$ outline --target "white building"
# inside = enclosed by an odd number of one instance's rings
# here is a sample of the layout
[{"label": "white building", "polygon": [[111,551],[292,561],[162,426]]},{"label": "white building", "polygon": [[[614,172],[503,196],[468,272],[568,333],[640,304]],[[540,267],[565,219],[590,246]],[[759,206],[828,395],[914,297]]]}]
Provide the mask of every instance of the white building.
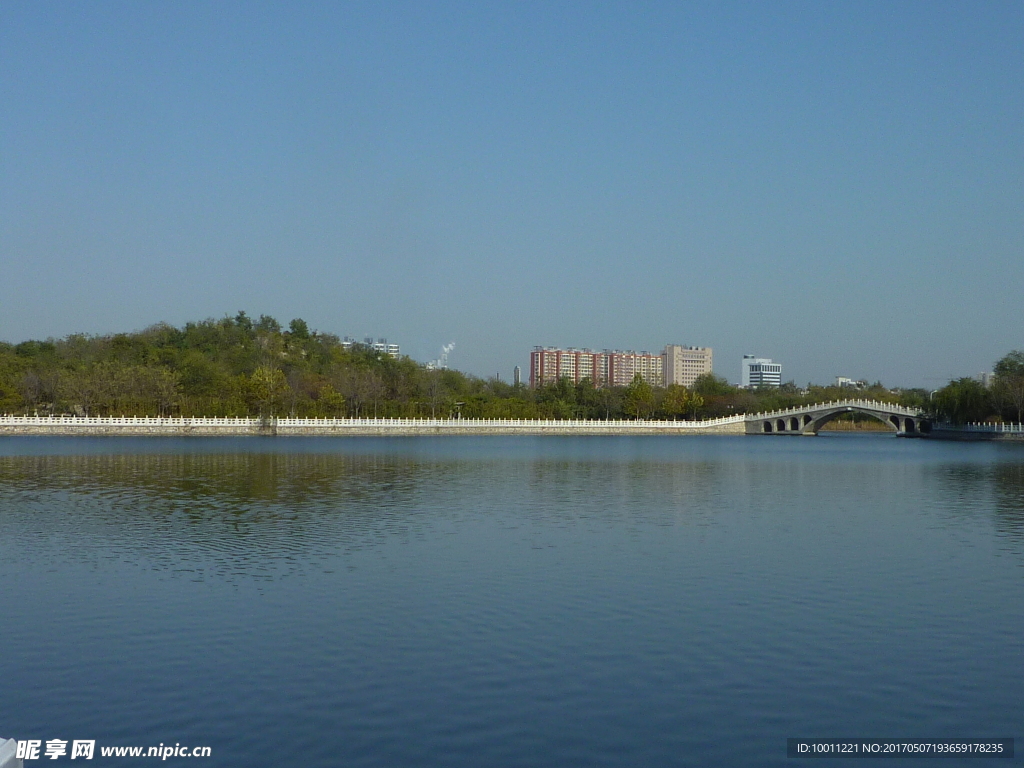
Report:
[{"label": "white building", "polygon": [[769,358],[758,358],[753,355],[743,355],[742,366],[741,386],[745,388],[754,389],[761,387],[780,387],[782,382],[781,364],[775,363]]},{"label": "white building", "polygon": [[844,388],[863,389],[867,387],[867,380],[854,380],[847,377],[837,376],[835,382],[836,387]]},{"label": "white building", "polygon": [[[389,344],[386,338],[378,338],[375,342],[373,337],[364,337],[362,345],[375,351],[384,353],[396,359],[400,358],[400,348],[398,344]],[[341,343],[343,348],[350,349],[356,344],[361,343],[346,335]]]}]

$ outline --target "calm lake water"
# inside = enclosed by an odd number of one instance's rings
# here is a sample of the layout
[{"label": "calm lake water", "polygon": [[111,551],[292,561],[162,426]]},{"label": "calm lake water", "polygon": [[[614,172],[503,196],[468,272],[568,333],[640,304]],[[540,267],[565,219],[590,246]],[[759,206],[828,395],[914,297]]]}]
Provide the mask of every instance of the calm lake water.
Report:
[{"label": "calm lake water", "polygon": [[[824,435],[815,439],[719,437],[588,438],[224,439],[0,439],[0,736],[24,739],[95,739],[98,745],[210,745],[212,758],[167,762],[218,766],[785,766],[787,737],[1018,738],[1016,760],[941,760],[938,766],[1021,764],[1024,713],[1024,446],[907,441],[883,435]],[[154,764],[152,760],[99,759],[91,765]],[[898,760],[894,766],[933,765],[935,760]]]}]

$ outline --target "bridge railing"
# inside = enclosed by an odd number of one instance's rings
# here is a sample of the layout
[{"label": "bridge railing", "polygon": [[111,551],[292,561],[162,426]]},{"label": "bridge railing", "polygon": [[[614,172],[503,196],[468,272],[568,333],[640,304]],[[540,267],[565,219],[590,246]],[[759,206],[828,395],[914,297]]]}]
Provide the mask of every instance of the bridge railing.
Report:
[{"label": "bridge railing", "polygon": [[0,426],[129,426],[152,427],[238,427],[255,428],[268,423],[281,427],[334,427],[395,428],[408,427],[431,428],[452,428],[463,427],[496,428],[507,427],[617,429],[637,427],[672,430],[698,429],[742,422],[746,417],[741,414],[698,421],[641,420],[528,419],[401,418],[273,418],[267,419],[243,417],[126,417],[32,416],[0,415]]},{"label": "bridge railing", "polygon": [[[531,419],[392,418],[277,418],[272,420],[280,427],[399,427],[404,426],[427,427],[454,427],[459,425],[482,427],[551,427],[613,429],[642,427],[660,429],[696,429],[748,421],[787,416],[834,408],[857,407],[914,417],[921,415],[920,411],[877,401],[859,400],[843,400],[752,414],[739,414],[697,421],[642,420]],[[0,426],[60,425],[81,426],[254,427],[267,423],[266,419],[246,417],[137,417],[133,416],[107,417],[61,415],[55,416],[27,416],[5,415],[0,417]]]},{"label": "bridge railing", "polygon": [[1024,423],[995,423],[974,422],[963,425],[955,425],[947,423],[936,424],[933,428],[943,430],[972,432],[989,433],[1005,433],[1024,434]]},{"label": "bridge railing", "polygon": [[[810,405],[753,414],[739,414],[697,421],[642,420],[531,419],[392,418],[277,418],[272,420],[280,427],[386,427],[390,426],[449,427],[461,425],[483,427],[577,427],[618,429],[629,427],[639,427],[670,429],[695,429],[753,420],[767,419],[835,408],[856,407],[915,417],[921,415],[920,411],[877,401],[861,400],[844,400],[819,403]],[[246,417],[135,417],[131,416],[111,417],[87,417],[67,415],[49,416],[27,416],[5,415],[0,417],[0,426],[59,425],[80,426],[255,427],[267,422],[266,419]]]},{"label": "bridge railing", "polygon": [[30,416],[4,415],[0,418],[0,426],[62,425],[85,426],[129,425],[152,426],[156,425],[171,426],[207,425],[214,426],[247,426],[261,423],[261,419],[243,417],[87,417],[66,415],[52,416]]},{"label": "bridge railing", "polygon": [[862,408],[906,416],[917,417],[922,415],[921,410],[883,402],[870,400],[844,400],[824,402],[805,406],[795,406],[790,408],[752,414],[747,417],[752,420],[763,419],[800,414],[820,410],[845,407]]},{"label": "bridge railing", "polygon": [[362,418],[334,419],[302,418],[281,418],[276,420],[277,427],[321,427],[325,426],[374,427],[428,427],[447,428],[468,427],[493,428],[507,427],[602,428],[612,429],[634,427],[677,429],[697,428],[715,426],[743,421],[743,416],[731,416],[721,418],[696,421],[639,420],[533,419],[413,418],[386,418],[382,419]]}]

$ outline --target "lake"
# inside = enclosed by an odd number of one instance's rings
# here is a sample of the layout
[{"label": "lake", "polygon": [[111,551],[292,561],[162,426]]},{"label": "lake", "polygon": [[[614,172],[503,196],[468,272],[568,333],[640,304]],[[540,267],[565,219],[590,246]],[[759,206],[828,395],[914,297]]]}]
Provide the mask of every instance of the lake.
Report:
[{"label": "lake", "polygon": [[[0,737],[97,741],[96,765],[152,764],[152,759],[100,758],[100,745],[203,745],[212,748],[208,759],[167,761],[214,766],[783,766],[787,737],[924,739],[1020,737],[1024,704],[1024,446],[906,440],[883,434],[823,434],[816,438],[748,437],[137,438],[3,438],[0,447]],[[896,766],[935,764],[932,760],[898,760]],[[954,758],[939,765],[979,764]]]}]

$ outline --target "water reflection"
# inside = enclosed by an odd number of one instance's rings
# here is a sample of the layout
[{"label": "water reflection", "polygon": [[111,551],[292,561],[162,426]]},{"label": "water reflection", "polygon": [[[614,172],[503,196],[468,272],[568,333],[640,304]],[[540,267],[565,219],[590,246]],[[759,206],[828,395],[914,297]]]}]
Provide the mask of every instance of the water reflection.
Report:
[{"label": "water reflection", "polygon": [[984,519],[1024,553],[1024,462],[918,464],[910,462],[816,462],[771,452],[752,460],[749,456],[618,457],[602,460],[587,456],[462,456],[403,453],[173,453],[0,456],[0,537],[27,552],[43,538],[67,541],[66,556],[142,560],[153,567],[227,578],[247,577],[270,578],[323,565],[338,555],[424,534],[428,529],[483,518],[514,527],[521,524],[567,526],[582,524],[711,525],[723,512],[756,513],[784,520],[793,508],[815,510],[855,499],[861,507],[884,509],[897,498],[912,498],[942,507],[952,524]]},{"label": "water reflection", "polygon": [[[213,765],[280,765],[301,754],[302,765],[669,765],[783,765],[786,733],[1011,733],[1020,713],[1019,639],[1021,634],[1024,466],[996,448],[857,437],[835,439],[337,442],[279,441],[163,443],[169,450],[138,442],[95,441],[87,453],[0,457],[0,676],[13,694],[0,715],[10,733],[42,738],[81,732],[123,744],[167,741],[215,745]],[[23,442],[7,445],[58,454],[66,443]]]},{"label": "water reflection", "polygon": [[270,578],[322,565],[326,559],[394,539],[420,535],[427,528],[478,518],[560,525],[599,520],[670,525],[684,518],[707,522],[722,494],[723,464],[706,461],[578,461],[549,458],[530,461],[444,457],[432,460],[407,455],[247,453],[219,454],[155,454],[0,456],[0,533],[10,545],[27,551],[42,537],[76,543],[66,548],[67,557],[145,558],[147,565],[205,576]]},{"label": "water reflection", "polygon": [[1001,461],[988,464],[950,464],[935,468],[932,476],[935,482],[937,493],[949,515],[958,519],[979,519],[990,520],[997,534],[1011,542],[1013,551],[1020,553],[1024,552],[1024,462],[1010,461]]},{"label": "water reflection", "polygon": [[1007,463],[996,465],[992,470],[992,478],[994,482],[995,510],[995,522],[998,532],[1013,539],[1017,544],[1024,544],[1024,463]]},{"label": "water reflection", "polygon": [[418,526],[415,500],[424,468],[415,462],[397,462],[374,456],[258,454],[211,454],[99,455],[7,457],[0,459],[0,525],[9,541],[47,535],[80,543],[67,549],[69,558],[85,551],[122,559],[140,555],[157,568],[194,569],[200,574],[272,576],[301,569],[341,550],[366,546],[386,535],[408,535]]}]

